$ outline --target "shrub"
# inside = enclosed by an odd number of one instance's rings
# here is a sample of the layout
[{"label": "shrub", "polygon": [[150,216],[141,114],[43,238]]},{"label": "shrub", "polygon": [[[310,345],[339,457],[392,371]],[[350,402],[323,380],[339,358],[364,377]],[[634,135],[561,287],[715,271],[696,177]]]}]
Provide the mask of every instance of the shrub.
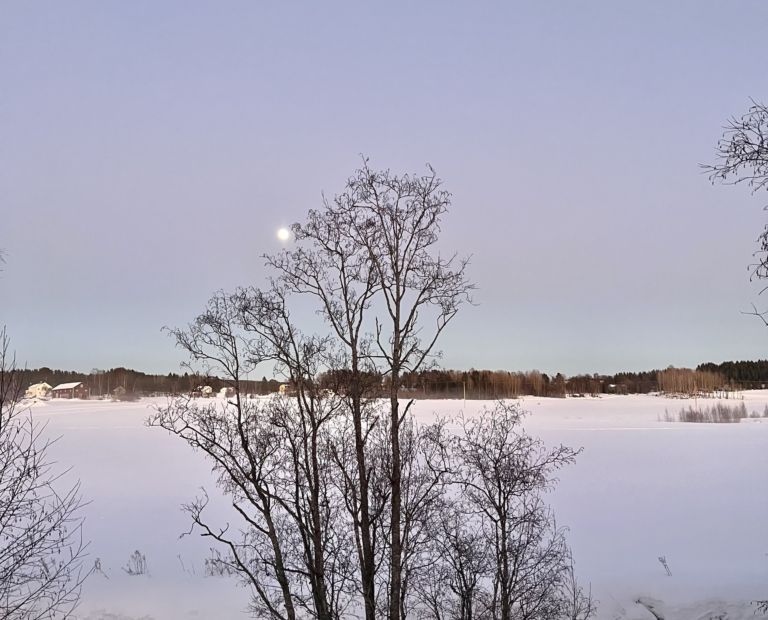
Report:
[{"label": "shrub", "polygon": [[122,569],[127,573],[132,576],[148,574],[148,568],[145,556],[137,549],[131,556],[127,565],[127,566]]},{"label": "shrub", "polygon": [[749,417],[745,404],[743,402],[737,405],[730,405],[722,403],[716,403],[710,407],[710,405],[702,409],[694,409],[693,407],[683,408],[678,415],[678,421],[692,423],[737,423],[743,418]]}]

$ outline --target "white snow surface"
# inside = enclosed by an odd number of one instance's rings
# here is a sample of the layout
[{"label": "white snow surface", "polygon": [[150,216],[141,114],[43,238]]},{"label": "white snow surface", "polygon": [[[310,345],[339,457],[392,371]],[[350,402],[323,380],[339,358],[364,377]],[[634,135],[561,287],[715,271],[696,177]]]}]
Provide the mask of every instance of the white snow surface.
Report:
[{"label": "white snow surface", "polygon": [[[673,414],[690,403],[651,396],[605,396],[601,398],[567,399],[525,398],[521,405],[531,413],[524,419],[525,430],[542,438],[548,446],[563,444],[583,449],[575,464],[560,472],[557,489],[547,496],[560,525],[567,526],[579,580],[601,601],[598,619],[654,620],[649,608],[668,620],[737,620],[755,617],[751,600],[768,598],[768,420],[746,424],[688,424],[663,422],[665,407]],[[86,508],[85,538],[90,541],[86,569],[98,558],[107,577],[92,573],[86,582],[78,617],[90,620],[245,619],[250,593],[232,577],[204,577],[203,568],[211,543],[196,534],[180,538],[191,524],[180,508],[205,487],[212,499],[211,515],[238,526],[215,487],[208,461],[178,438],[144,424],[152,406],[166,401],[145,399],[137,403],[73,400],[41,402],[32,409],[35,419],[48,423],[47,433],[60,438],[51,451],[61,467],[72,467],[67,480],[81,479]],[[421,421],[457,414],[465,405],[461,400],[417,401],[413,410]],[[132,576],[123,571],[135,549],[146,556],[150,576]],[[768,391],[744,392],[747,409],[761,412],[768,402]],[[493,402],[466,401],[468,415]],[[665,556],[673,576],[667,576],[658,557]]]},{"label": "white snow surface", "polygon": [[69,382],[71,383],[66,383],[60,384],[53,388],[52,387],[52,391],[55,391],[75,388],[76,387],[82,384],[82,382]]}]

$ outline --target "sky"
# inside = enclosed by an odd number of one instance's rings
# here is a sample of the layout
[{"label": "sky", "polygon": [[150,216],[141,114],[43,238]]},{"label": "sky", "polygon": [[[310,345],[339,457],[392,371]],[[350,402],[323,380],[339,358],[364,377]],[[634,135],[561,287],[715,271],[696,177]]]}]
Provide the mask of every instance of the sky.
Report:
[{"label": "sky", "polygon": [[126,366],[149,372],[175,372],[184,357],[161,327],[184,325],[199,313],[214,290],[264,284],[269,273],[261,256],[284,247],[275,234],[342,189],[365,155],[373,168],[422,174],[431,163],[452,195],[452,211],[444,218],[440,248],[470,256],[477,306],[462,309],[440,343],[444,367],[603,373],[768,357],[768,328],[741,312],[768,302],[747,271],[767,217],[768,193],[752,196],[745,187],[712,186],[699,164],[714,162],[714,147],[729,116],[745,114],[752,99],[767,102],[768,4],[756,1],[409,2],[103,1],[5,2],[0,3],[0,246],[8,253],[0,278],[0,324],[6,325],[20,362],[77,370]]}]

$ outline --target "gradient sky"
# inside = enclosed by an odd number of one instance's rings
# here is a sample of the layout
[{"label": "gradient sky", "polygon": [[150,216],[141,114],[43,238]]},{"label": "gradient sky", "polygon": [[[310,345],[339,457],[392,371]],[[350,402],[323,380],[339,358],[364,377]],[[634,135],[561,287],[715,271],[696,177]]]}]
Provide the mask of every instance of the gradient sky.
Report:
[{"label": "gradient sky", "polygon": [[697,165],[714,160],[714,148],[727,118],[747,111],[751,98],[768,102],[768,2],[647,1],[623,2],[207,2],[7,1],[0,3],[0,245],[9,253],[0,280],[0,321],[7,325],[20,359],[31,365],[86,370],[122,365],[150,372],[174,372],[183,357],[160,327],[185,324],[199,312],[213,291],[264,282],[263,253],[281,249],[275,232],[320,205],[321,193],[338,193],[365,153],[374,168],[421,173],[430,162],[453,194],[453,209],[445,220],[442,248],[471,255],[479,305],[462,311],[442,342],[445,367],[604,373],[768,356],[768,328],[739,312],[768,301],[746,271],[764,223],[768,193],[752,197],[746,188],[712,186]]}]

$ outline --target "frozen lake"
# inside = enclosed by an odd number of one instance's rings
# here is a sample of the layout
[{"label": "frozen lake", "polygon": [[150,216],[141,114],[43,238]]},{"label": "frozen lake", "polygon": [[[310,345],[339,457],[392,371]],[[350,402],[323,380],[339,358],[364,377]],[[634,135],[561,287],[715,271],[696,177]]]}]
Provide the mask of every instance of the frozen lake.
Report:
[{"label": "frozen lake", "polygon": [[[598,618],[653,618],[637,598],[656,599],[667,620],[684,617],[706,620],[727,614],[729,619],[753,617],[749,601],[768,595],[768,420],[728,424],[688,424],[664,422],[665,407],[672,414],[690,402],[647,396],[609,396],[601,398],[567,399],[525,398],[522,406],[531,412],[523,424],[529,433],[540,436],[548,446],[563,444],[584,449],[574,465],[560,472],[558,489],[548,497],[560,525],[567,526],[580,582],[590,584],[601,603]],[[146,399],[136,404],[95,401],[50,401],[34,407],[35,418],[47,421],[50,434],[62,437],[53,450],[54,457],[81,479],[86,513],[85,535],[90,541],[88,567],[98,558],[108,578],[94,574],[87,581],[78,616],[92,620],[152,618],[156,620],[245,618],[249,595],[233,578],[204,577],[203,571],[210,544],[197,535],[178,538],[191,524],[179,507],[205,488],[216,496],[209,463],[180,440],[143,423],[155,401]],[[414,411],[420,419],[457,414],[463,401],[417,401]],[[150,576],[130,576],[122,570],[136,549],[146,555]],[[745,392],[746,409],[760,411],[768,404],[768,391]],[[228,515],[225,501],[213,506],[224,523]],[[467,413],[493,403],[467,401]],[[658,556],[665,556],[673,576],[667,576]]]}]

